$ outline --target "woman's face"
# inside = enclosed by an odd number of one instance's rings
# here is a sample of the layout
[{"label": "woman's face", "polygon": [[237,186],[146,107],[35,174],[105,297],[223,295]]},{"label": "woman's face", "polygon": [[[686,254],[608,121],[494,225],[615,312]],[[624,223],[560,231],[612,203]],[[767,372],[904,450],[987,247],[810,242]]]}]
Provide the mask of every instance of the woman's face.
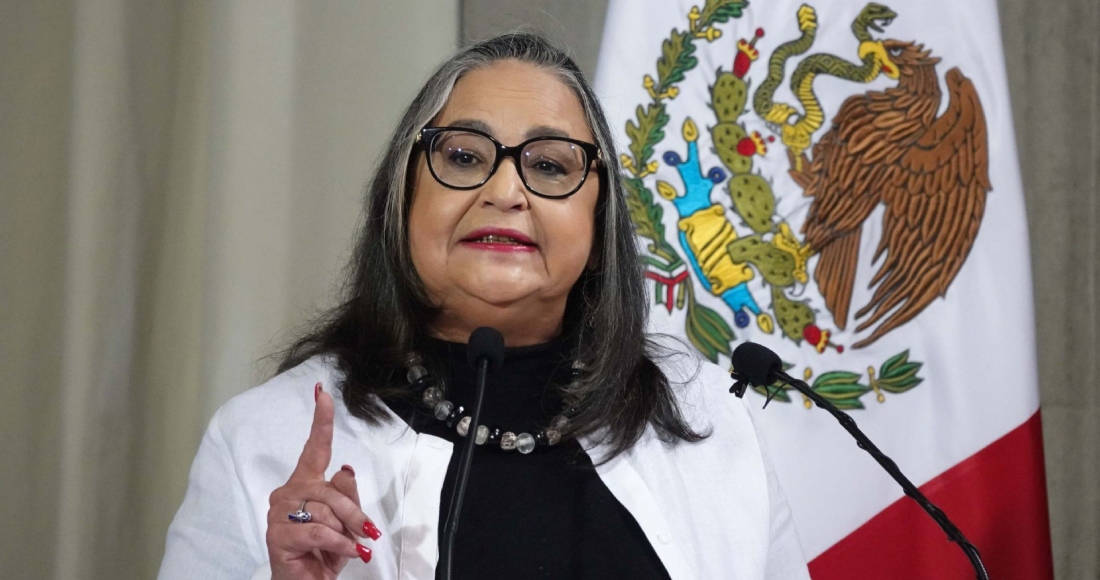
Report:
[{"label": "woman's face", "polygon": [[[526,189],[511,158],[505,158],[486,184],[471,190],[455,190],[442,185],[431,175],[424,155],[418,155],[409,218],[409,242],[413,263],[429,294],[442,311],[433,328],[438,337],[464,343],[474,328],[491,325],[502,332],[509,347],[543,342],[560,333],[567,295],[591,258],[594,234],[594,215],[600,184],[594,167],[580,189],[570,197],[551,199],[536,196]],[[538,136],[566,137],[591,143],[593,139],[580,102],[573,92],[551,72],[519,61],[504,61],[467,73],[456,84],[447,104],[433,121],[432,126],[474,128],[486,132],[508,147]],[[497,243],[506,237],[520,240],[524,243]]]}]

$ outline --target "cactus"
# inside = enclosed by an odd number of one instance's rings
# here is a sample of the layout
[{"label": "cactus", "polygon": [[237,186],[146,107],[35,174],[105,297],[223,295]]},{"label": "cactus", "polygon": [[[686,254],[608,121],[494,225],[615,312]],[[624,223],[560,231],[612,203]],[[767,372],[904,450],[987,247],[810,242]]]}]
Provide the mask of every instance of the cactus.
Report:
[{"label": "cactus", "polygon": [[797,344],[801,344],[805,327],[814,322],[815,318],[814,312],[806,303],[789,299],[780,287],[772,286],[771,290],[773,302],[772,306],[777,318],[779,325],[786,336]]},{"label": "cactus", "polygon": [[731,173],[736,174],[748,173],[752,167],[752,158],[739,153],[737,149],[738,143],[747,136],[746,130],[739,124],[732,122],[719,122],[711,131],[716,153]]},{"label": "cactus", "polygon": [[759,234],[738,239],[727,245],[727,250],[735,263],[751,263],[760,273],[766,282],[774,287],[784,287],[792,285],[795,280],[793,274],[796,264],[793,256],[771,244],[764,242]]},{"label": "cactus", "polygon": [[748,86],[745,80],[737,77],[732,73],[719,71],[717,78],[711,89],[712,107],[719,122],[733,122],[744,113],[747,100]]},{"label": "cactus", "polygon": [[773,230],[772,219],[775,207],[775,198],[769,183],[762,176],[753,174],[736,175],[728,181],[728,190],[736,212],[755,233],[765,233]]}]

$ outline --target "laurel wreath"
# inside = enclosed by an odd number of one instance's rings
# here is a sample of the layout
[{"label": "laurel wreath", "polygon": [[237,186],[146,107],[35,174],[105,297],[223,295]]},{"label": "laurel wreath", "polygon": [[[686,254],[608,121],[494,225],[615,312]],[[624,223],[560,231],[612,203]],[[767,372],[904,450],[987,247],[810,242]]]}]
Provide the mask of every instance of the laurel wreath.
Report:
[{"label": "laurel wreath", "polygon": [[[708,0],[702,9],[694,6],[689,14],[689,30],[673,29],[669,37],[662,42],[661,54],[656,63],[656,81],[647,74],[644,81],[653,101],[636,109],[635,121],[627,121],[626,132],[629,139],[629,155],[623,154],[623,164],[633,175],[626,180],[629,208],[638,235],[650,240],[649,253],[659,259],[647,258],[647,265],[664,272],[672,273],[686,264],[679,253],[666,239],[663,224],[663,207],[654,202],[653,195],[642,179],[657,170],[657,162],[652,159],[656,145],[665,138],[664,129],[669,121],[664,102],[678,95],[677,84],[699,63],[694,56],[696,38],[711,42],[721,36],[721,32],[713,26],[741,16],[748,2],[744,0]],[[712,362],[717,362],[720,354],[728,354],[730,344],[735,337],[733,330],[719,313],[695,301],[693,283],[680,283],[675,307],[687,309],[686,335],[691,343]]]},{"label": "laurel wreath", "polygon": [[[881,403],[886,400],[883,391],[895,394],[903,393],[921,384],[923,380],[917,374],[924,363],[908,361],[909,351],[905,350],[889,359],[881,365],[876,376],[875,367],[868,367],[867,374],[869,378],[868,384],[861,383],[862,374],[846,371],[831,371],[819,375],[811,385],[811,389],[819,393],[842,410],[865,409],[860,397],[870,392],[875,392],[877,401]],[[754,387],[754,391],[761,395],[786,403],[791,401],[788,391],[794,389],[789,385],[777,382],[767,387]],[[803,397],[804,404],[808,409],[813,405],[807,398]],[[793,365],[783,362],[783,371],[789,370]]]}]

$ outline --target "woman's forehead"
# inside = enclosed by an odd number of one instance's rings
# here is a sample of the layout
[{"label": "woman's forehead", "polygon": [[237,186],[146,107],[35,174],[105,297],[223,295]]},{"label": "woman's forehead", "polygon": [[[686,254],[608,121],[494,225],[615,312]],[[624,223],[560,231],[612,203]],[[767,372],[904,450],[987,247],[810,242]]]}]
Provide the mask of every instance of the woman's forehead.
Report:
[{"label": "woman's forehead", "polygon": [[560,136],[591,141],[592,136],[580,101],[572,89],[553,72],[537,66],[517,61],[500,61],[484,68],[473,70],[459,79],[445,105],[433,124],[444,126],[463,126],[488,132],[507,145],[537,136]]}]

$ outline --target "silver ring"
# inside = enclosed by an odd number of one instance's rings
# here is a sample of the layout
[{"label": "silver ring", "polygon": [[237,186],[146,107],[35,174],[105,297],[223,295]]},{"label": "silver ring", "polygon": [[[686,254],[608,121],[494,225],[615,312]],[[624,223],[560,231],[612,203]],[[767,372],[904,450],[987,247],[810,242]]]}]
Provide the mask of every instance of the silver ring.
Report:
[{"label": "silver ring", "polygon": [[304,500],[296,512],[288,514],[288,519],[293,522],[298,523],[307,523],[312,520],[312,516],[309,512],[305,510],[308,500]]}]

